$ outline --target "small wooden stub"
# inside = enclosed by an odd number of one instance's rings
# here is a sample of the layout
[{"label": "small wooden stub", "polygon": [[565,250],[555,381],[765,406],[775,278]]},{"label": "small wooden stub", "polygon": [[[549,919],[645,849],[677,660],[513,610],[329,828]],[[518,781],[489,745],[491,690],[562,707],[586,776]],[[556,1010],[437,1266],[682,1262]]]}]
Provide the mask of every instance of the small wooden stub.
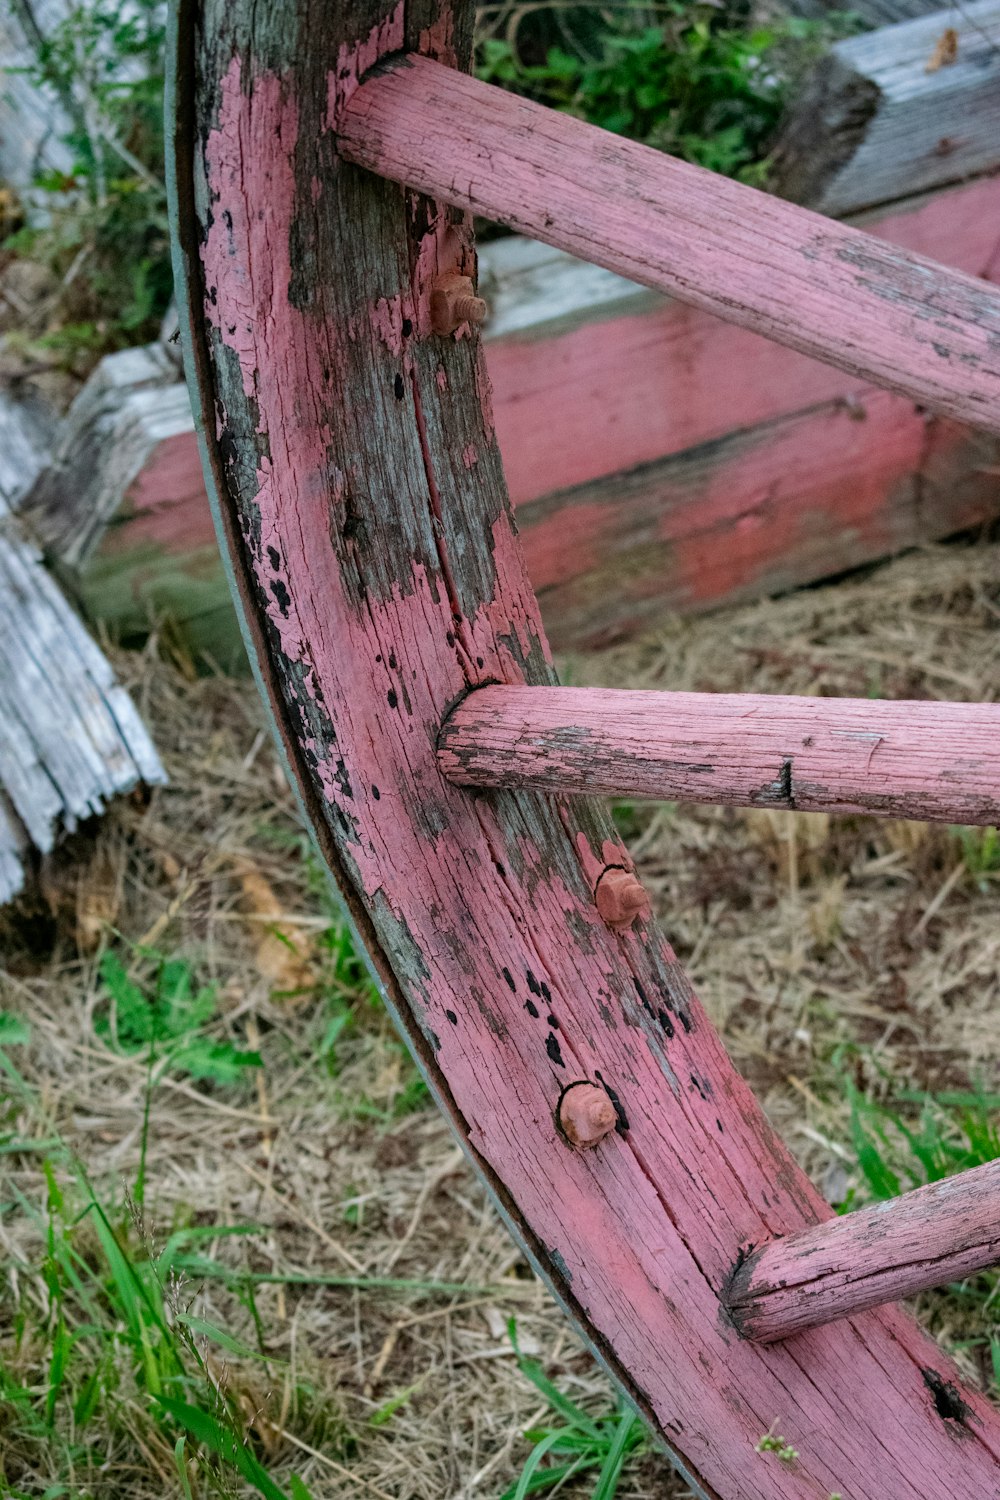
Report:
[{"label": "small wooden stub", "polygon": [[612,1100],[601,1087],[588,1081],[582,1081],[569,1086],[563,1094],[558,1110],[559,1125],[565,1137],[572,1145],[582,1149],[591,1148],[616,1128],[617,1116]]},{"label": "small wooden stub", "polygon": [[1000,1159],[845,1216],[775,1240],[749,1255],[736,1269],[725,1300],[732,1319],[744,1336],[759,1343],[771,1343],[823,1324],[963,1278],[1000,1262]]}]

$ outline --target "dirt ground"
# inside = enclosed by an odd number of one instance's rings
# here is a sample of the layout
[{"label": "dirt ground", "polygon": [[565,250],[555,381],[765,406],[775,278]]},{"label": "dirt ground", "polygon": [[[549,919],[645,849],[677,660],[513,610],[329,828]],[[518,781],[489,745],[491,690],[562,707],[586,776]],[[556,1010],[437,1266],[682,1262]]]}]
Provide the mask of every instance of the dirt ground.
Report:
[{"label": "dirt ground", "polygon": [[[317,1499],[497,1500],[530,1453],[522,1432],[551,1414],[514,1359],[506,1324],[515,1317],[521,1346],[571,1398],[602,1411],[614,1403],[605,1381],[522,1260],[431,1106],[388,1023],[344,953],[250,683],[198,677],[157,658],[155,642],[143,656],[118,658],[161,747],[171,784],[76,836],[43,873],[40,894],[5,918],[0,1007],[29,1021],[32,1037],[16,1056],[35,1103],[11,1101],[0,1125],[23,1139],[63,1138],[110,1198],[139,1170],[147,1067],[142,1052],[124,1053],[98,1024],[106,1000],[98,963],[110,944],[140,973],[132,944],[186,960],[199,983],[218,986],[218,1035],[261,1052],[265,1066],[226,1087],[167,1071],[150,1096],[145,1223],[155,1245],[180,1224],[220,1227],[201,1252],[222,1264],[291,1278],[258,1285],[255,1309],[275,1369],[233,1362],[228,1378],[242,1388],[254,1443],[278,1481],[294,1467]],[[969,842],[943,826],[669,806],[617,809],[664,926],[743,1071],[813,1178],[838,1202],[859,1182],[842,1079],[870,1090],[997,1088],[998,878]],[[574,681],[609,685],[967,699],[1000,699],[1000,544],[935,548],[839,583],[692,621],[674,621],[632,646],[567,664]],[[17,1265],[39,1265],[45,1233],[22,1206],[46,1201],[38,1156],[0,1154],[0,1356],[9,1345]],[[101,1494],[133,1500],[182,1494],[164,1454],[119,1451]],[[188,1291],[201,1316],[245,1339],[252,1316],[226,1281],[193,1277]],[[664,1500],[687,1493],[652,1451],[627,1468],[621,1500]],[[971,1333],[951,1302],[929,1299],[924,1309],[936,1333],[951,1344]],[[340,1276],[399,1279],[409,1287],[364,1289],[317,1283]],[[23,1464],[17,1485],[40,1496],[45,1476]],[[986,1379],[975,1355],[959,1353],[971,1380]],[[563,1488],[565,1497],[590,1495],[593,1478]],[[250,1224],[255,1234],[225,1236],[224,1227]],[[425,1284],[444,1282],[467,1289],[446,1294]]]}]

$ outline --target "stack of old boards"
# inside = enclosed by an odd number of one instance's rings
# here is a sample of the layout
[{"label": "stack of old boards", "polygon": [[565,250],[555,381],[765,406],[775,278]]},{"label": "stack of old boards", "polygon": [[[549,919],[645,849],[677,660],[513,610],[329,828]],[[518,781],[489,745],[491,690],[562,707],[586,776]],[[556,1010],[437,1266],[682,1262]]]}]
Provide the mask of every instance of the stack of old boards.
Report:
[{"label": "stack of old boards", "polygon": [[112,667],[59,590],[15,509],[50,454],[53,435],[49,414],[33,404],[0,393],[0,905],[21,891],[30,861],[52,850],[57,836],[102,811],[112,797],[131,791],[137,784],[163,782],[164,774],[151,739],[127,693],[116,681]]},{"label": "stack of old boards", "polygon": [[[979,524],[1000,512],[997,441],[847,375],[537,243],[512,237],[482,247],[479,285],[492,310],[486,332],[495,422],[531,573],[555,647],[589,646],[620,638],[665,613],[777,592]],[[773,182],[784,196],[860,224],[874,235],[974,275],[1000,280],[1000,0],[985,0],[929,14],[919,0],[868,0],[872,18],[913,17],[840,43],[819,65],[791,112],[774,157]],[[126,635],[164,614],[179,624],[191,647],[228,666],[241,656],[237,629],[214,539],[187,397],[170,342],[106,358],[70,413],[54,465],[40,475],[26,504],[36,533],[90,613]],[[798,0],[800,12],[833,8],[817,0]]]}]

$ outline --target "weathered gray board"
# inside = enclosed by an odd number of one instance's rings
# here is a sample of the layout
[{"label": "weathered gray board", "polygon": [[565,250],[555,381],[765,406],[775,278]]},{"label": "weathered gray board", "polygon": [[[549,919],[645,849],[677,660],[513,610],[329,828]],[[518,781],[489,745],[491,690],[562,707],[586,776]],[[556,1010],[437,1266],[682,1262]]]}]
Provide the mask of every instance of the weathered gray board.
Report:
[{"label": "weathered gray board", "polygon": [[31,845],[43,855],[51,850],[59,833],[71,831],[84,819],[103,810],[109,800],[141,783],[162,783],[166,777],[149,735],[125,690],[117,684],[111,667],[43,565],[38,548],[27,538],[14,508],[48,458],[52,437],[51,423],[40,409],[0,394],[0,904],[13,898],[24,884],[26,858]]},{"label": "weathered gray board", "polygon": [[62,138],[70,129],[70,120],[53,93],[38,89],[24,71],[38,58],[32,35],[36,27],[42,36],[68,12],[67,0],[0,0],[0,173],[0,180],[23,193],[41,170],[70,171],[73,157]]},{"label": "weathered gray board", "polygon": [[[772,185],[779,194],[834,216],[842,216],[993,170],[1000,160],[1000,0],[976,0],[841,42],[820,62],[791,109],[774,154]],[[942,37],[952,29],[958,42],[953,61],[938,62]]]}]

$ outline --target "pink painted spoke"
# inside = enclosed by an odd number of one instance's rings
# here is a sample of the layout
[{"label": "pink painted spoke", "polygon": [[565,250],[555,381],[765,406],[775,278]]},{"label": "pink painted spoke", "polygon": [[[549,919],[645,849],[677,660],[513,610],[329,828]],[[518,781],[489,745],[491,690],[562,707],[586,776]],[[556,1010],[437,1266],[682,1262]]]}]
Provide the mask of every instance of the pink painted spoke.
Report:
[{"label": "pink painted spoke", "polygon": [[426,58],[411,56],[359,86],[337,118],[338,146],[345,157],[372,171],[488,217],[820,359],[966,421],[1000,431],[1000,292],[978,280],[885,244],[869,235],[512,95]]},{"label": "pink painted spoke", "polygon": [[773,1241],[754,1251],[737,1269],[724,1300],[741,1334],[755,1342],[769,1343],[972,1274],[1000,1263],[1000,1161],[995,1161],[948,1179]]},{"label": "pink painted spoke", "polygon": [[968,824],[1000,823],[1000,704],[917,702],[530,686],[485,686],[470,693],[448,717],[439,737],[439,765],[450,781],[467,786],[629,797],[903,817]]}]

